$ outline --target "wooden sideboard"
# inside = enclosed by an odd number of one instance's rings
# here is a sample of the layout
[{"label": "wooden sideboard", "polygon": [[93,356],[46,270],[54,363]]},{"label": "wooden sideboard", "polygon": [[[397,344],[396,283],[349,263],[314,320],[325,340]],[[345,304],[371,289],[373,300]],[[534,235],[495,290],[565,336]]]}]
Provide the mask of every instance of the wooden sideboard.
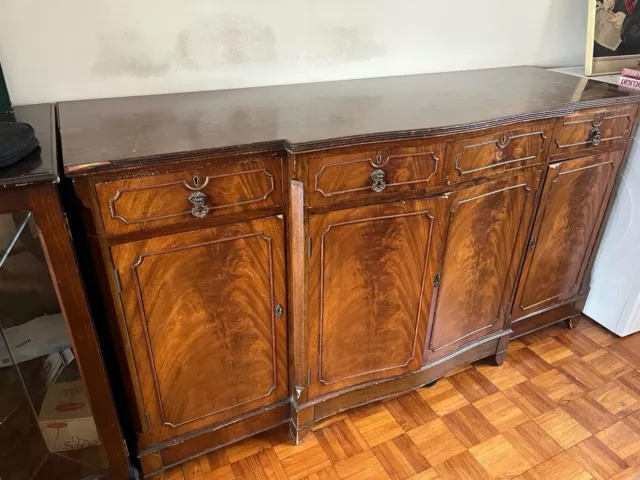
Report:
[{"label": "wooden sideboard", "polygon": [[589,270],[618,170],[635,124],[638,96],[610,85],[528,67],[187,94],[60,103],[59,124],[65,170],[85,208],[85,229],[91,240],[130,401],[132,415],[139,438],[137,455],[147,477],[185,460],[280,424],[290,423],[294,441],[301,442],[315,422],[346,409],[428,384],[461,365],[492,355],[501,364],[509,339],[561,320],[573,321],[587,292]]}]

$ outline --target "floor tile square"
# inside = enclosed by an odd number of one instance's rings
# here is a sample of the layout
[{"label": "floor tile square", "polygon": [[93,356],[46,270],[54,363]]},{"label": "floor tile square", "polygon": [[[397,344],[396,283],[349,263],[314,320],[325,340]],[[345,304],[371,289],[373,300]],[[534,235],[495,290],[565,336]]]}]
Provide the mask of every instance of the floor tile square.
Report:
[{"label": "floor tile square", "polygon": [[373,448],[373,452],[388,474],[395,480],[406,480],[431,468],[430,464],[407,435],[403,435],[379,445]]},{"label": "floor tile square", "polygon": [[440,379],[436,384],[430,387],[425,387],[418,390],[419,395],[423,398],[436,414],[441,416],[461,408],[469,403],[463,395],[450,383],[449,379]]},{"label": "floor tile square", "polygon": [[527,415],[534,420],[541,415],[555,409],[558,405],[548,397],[530,381],[511,388],[504,391],[505,395],[511,400]]},{"label": "floor tile square", "polygon": [[501,431],[513,428],[528,421],[529,417],[521,410],[501,391],[495,394],[478,401],[473,404],[497,429]]},{"label": "floor tile square", "polygon": [[619,358],[606,348],[601,348],[593,353],[583,357],[583,360],[588,363],[602,376],[606,378],[610,381],[633,370],[628,364]]},{"label": "floor tile square", "polygon": [[314,433],[311,433],[302,444],[298,445],[288,444],[280,444],[273,448],[288,478],[293,479],[298,479],[310,474],[331,466],[331,463],[329,459]]},{"label": "floor tile square", "polygon": [[485,441],[500,433],[477,409],[474,405],[468,405],[460,409],[447,415],[442,417],[443,423],[452,431],[465,447],[469,448]]},{"label": "floor tile square", "polygon": [[586,429],[562,408],[559,408],[547,413],[536,419],[536,423],[565,450],[590,437],[591,433]]},{"label": "floor tile square", "polygon": [[507,352],[507,362],[515,368],[527,378],[530,379],[547,372],[553,370],[553,367],[530,349],[529,347]]},{"label": "floor tile square", "polygon": [[465,446],[460,442],[456,436],[452,433],[441,419],[437,419],[427,424],[412,430],[407,434],[423,455],[432,465],[443,462],[456,455],[466,450]]},{"label": "floor tile square", "polygon": [[602,442],[597,437],[592,437],[569,449],[568,452],[595,478],[601,480],[609,480],[614,476],[622,472],[630,466],[621,459]]},{"label": "floor tile square", "polygon": [[611,413],[618,416],[618,418],[623,418],[632,413],[640,409],[640,398],[622,384],[616,380],[590,393],[589,396],[595,400]]},{"label": "floor tile square", "polygon": [[421,425],[423,425],[437,418],[438,416],[420,395],[416,390],[409,393],[384,402],[384,405],[393,416],[398,424],[406,431],[408,431]]},{"label": "floor tile square", "polygon": [[264,433],[251,437],[225,448],[224,451],[230,463],[233,463],[253,455],[265,449],[271,448],[272,444],[267,433]]},{"label": "floor tile square", "polygon": [[527,377],[523,376],[516,368],[506,361],[501,366],[497,367],[493,365],[489,365],[485,364],[476,366],[476,369],[485,377],[499,389],[503,391],[516,385],[527,381]]},{"label": "floor tile square", "polygon": [[612,379],[600,375],[591,365],[575,355],[559,361],[554,364],[555,367],[571,380],[588,391],[590,391],[600,387]]},{"label": "floor tile square", "polygon": [[567,452],[562,453],[548,460],[531,470],[522,475],[522,480],[591,480],[593,477],[586,471],[582,465],[578,462]]},{"label": "floor tile square", "polygon": [[507,430],[503,433],[504,437],[515,447],[532,466],[536,466],[545,461],[562,452],[563,448],[533,421],[529,421],[518,426],[513,429]]},{"label": "floor tile square", "polygon": [[640,398],[640,372],[636,371],[632,371],[625,374],[618,378],[619,383],[620,383],[632,392],[636,396]]},{"label": "floor tile square", "polygon": [[573,352],[564,346],[555,339],[553,338],[547,338],[528,347],[544,360],[550,364],[552,364],[560,360],[564,359],[573,355]]},{"label": "floor tile square", "polygon": [[454,387],[471,403],[481,399],[487,396],[498,392],[500,390],[475,368],[472,368],[449,378],[449,380]]},{"label": "floor tile square", "polygon": [[605,347],[610,345],[615,342],[619,337],[607,330],[603,327],[595,323],[584,329],[579,330],[580,334],[588,338],[600,346]]},{"label": "floor tile square", "polygon": [[593,341],[582,335],[576,330],[571,330],[567,329],[562,332],[554,336],[554,337],[559,343],[573,352],[577,356],[582,357],[592,353],[600,349],[601,347]]},{"label": "floor tile square", "polygon": [[489,474],[492,478],[507,479],[514,478],[520,474],[532,468],[532,466],[509,442],[504,436],[500,435],[469,449],[469,451]]},{"label": "floor tile square", "polygon": [[377,480],[388,479],[389,477],[384,468],[372,451],[367,451],[360,454],[340,462],[332,467],[341,480]]},{"label": "floor tile square", "polygon": [[367,443],[351,420],[347,419],[331,424],[322,429],[315,432],[315,436],[333,465],[340,461],[346,459],[370,449]]},{"label": "floor tile square", "polygon": [[531,380],[534,385],[551,400],[559,404],[565,403],[581,396],[585,393],[585,390],[577,385],[569,378],[557,370],[553,370],[536,377]]},{"label": "floor tile square", "polygon": [[442,480],[492,480],[488,473],[469,451],[465,451],[435,466],[434,468]]},{"label": "floor tile square", "polygon": [[563,405],[562,408],[592,434],[595,434],[613,424],[617,421],[617,417],[612,414],[592,398],[588,396],[584,396]]},{"label": "floor tile square", "polygon": [[377,409],[371,414],[367,416],[352,418],[353,422],[362,436],[371,448],[379,444],[394,438],[405,433],[404,431],[384,405],[379,405]]},{"label": "floor tile square", "polygon": [[633,426],[628,418],[616,423],[596,434],[596,437],[604,444],[614,452],[622,459],[633,465],[640,462],[640,434]]},{"label": "floor tile square", "polygon": [[640,336],[636,335],[632,335],[619,340],[610,346],[610,350],[634,368],[636,369],[640,369]]}]

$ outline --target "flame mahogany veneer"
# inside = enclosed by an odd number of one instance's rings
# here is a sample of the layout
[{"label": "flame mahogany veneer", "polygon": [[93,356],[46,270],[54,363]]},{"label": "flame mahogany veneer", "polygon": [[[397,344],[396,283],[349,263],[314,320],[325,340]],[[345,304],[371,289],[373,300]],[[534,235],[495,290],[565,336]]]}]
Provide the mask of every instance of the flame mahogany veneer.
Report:
[{"label": "flame mahogany veneer", "polygon": [[618,171],[635,124],[638,96],[610,85],[528,67],[186,94],[71,102],[59,104],[59,126],[65,168],[84,207],[84,218],[129,398],[132,421],[138,435],[138,457],[148,478],[188,459],[280,424],[289,423],[294,441],[301,442],[315,422],[342,410],[417,388],[462,365],[490,355],[502,363],[509,339],[555,322],[574,319],[587,292],[589,271]]}]

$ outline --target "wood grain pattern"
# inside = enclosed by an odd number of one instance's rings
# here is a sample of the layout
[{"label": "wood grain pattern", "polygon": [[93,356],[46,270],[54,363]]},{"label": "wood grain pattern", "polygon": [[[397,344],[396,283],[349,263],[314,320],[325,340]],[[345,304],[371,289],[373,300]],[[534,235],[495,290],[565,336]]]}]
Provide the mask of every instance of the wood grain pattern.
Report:
[{"label": "wood grain pattern", "polygon": [[533,235],[527,255],[514,305],[513,316],[518,318],[568,298],[578,293],[606,205],[622,159],[623,152],[618,151],[607,154],[566,161],[550,166],[534,226]]},{"label": "wood grain pattern", "polygon": [[284,276],[284,225],[277,217],[120,245],[113,248],[112,253],[122,281],[124,307],[146,409],[154,441],[160,441],[213,424],[285,398],[287,394],[286,341],[285,317],[275,318],[275,306],[285,302]]},{"label": "wood grain pattern", "polygon": [[533,199],[540,177],[539,171],[527,175],[517,176],[464,190],[453,195],[448,219],[449,223],[441,272],[441,283],[437,294],[435,315],[429,335],[428,348],[425,353],[426,361],[435,359],[475,339],[502,330],[505,324],[508,304],[513,290],[513,284],[520,261],[529,224],[532,218]]},{"label": "wood grain pattern", "polygon": [[193,203],[188,199],[195,191],[205,195],[205,204],[208,210],[204,217],[220,216],[247,210],[278,206],[282,204],[282,157],[251,157],[229,165],[204,165],[199,168],[176,172],[121,179],[97,184],[96,189],[105,231],[109,235],[114,235],[184,223],[193,223],[195,228],[201,219],[192,214]]},{"label": "wood grain pattern", "polygon": [[441,236],[444,198],[342,210],[314,216],[309,220],[312,249],[310,268],[309,344],[311,376],[310,398],[355,384],[418,369],[422,361],[422,350],[431,300],[438,243]]},{"label": "wood grain pattern", "polygon": [[[589,150],[602,146],[609,148],[626,144],[635,122],[636,109],[632,106],[618,106],[605,109],[600,108],[582,110],[564,118],[556,130],[550,153],[552,155],[573,154],[577,152],[589,155]],[[592,133],[596,128],[599,132],[601,137],[600,144],[596,145],[591,141]]]},{"label": "wood grain pattern", "polygon": [[[361,198],[365,198],[372,203],[376,203],[390,193],[424,191],[441,184],[445,145],[421,142],[408,142],[404,147],[369,150],[365,148],[349,149],[328,154],[311,154],[306,157],[308,177],[307,185],[309,205],[313,207],[328,205],[339,202]],[[374,171],[381,171],[384,190],[377,192],[373,190],[374,182],[372,175]]]},{"label": "wood grain pattern", "polygon": [[450,185],[480,177],[487,177],[510,169],[514,169],[537,165],[542,167],[545,161],[545,153],[549,145],[553,124],[520,128],[499,131],[488,135],[448,143],[444,172],[444,183]]}]

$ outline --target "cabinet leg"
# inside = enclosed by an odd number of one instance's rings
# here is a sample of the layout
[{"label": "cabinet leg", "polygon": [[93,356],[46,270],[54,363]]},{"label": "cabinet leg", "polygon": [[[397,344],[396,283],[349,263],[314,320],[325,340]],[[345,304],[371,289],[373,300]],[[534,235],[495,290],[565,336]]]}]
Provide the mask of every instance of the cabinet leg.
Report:
[{"label": "cabinet leg", "polygon": [[302,444],[311,431],[311,425],[306,425],[298,428],[292,423],[290,423],[290,432],[292,440],[295,445],[299,445]]},{"label": "cabinet leg", "polygon": [[580,316],[577,316],[564,320],[564,322],[569,329],[575,329],[579,323],[580,319]]},{"label": "cabinet leg", "polygon": [[506,357],[506,350],[500,352],[495,355],[495,362],[497,366],[499,366],[503,365],[504,362]]},{"label": "cabinet leg", "polygon": [[437,383],[439,379],[436,379],[423,385],[421,386],[424,387],[429,388],[435,386]]}]

